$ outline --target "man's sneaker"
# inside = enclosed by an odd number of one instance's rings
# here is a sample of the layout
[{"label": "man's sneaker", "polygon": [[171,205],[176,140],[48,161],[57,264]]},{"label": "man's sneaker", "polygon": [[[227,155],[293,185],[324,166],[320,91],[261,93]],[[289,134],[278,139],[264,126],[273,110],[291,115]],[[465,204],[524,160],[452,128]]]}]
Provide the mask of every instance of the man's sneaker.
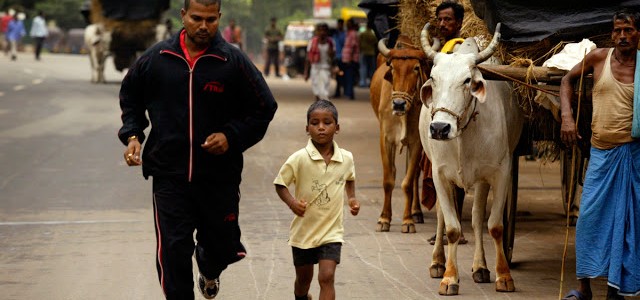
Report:
[{"label": "man's sneaker", "polygon": [[217,278],[210,280],[206,279],[200,272],[198,275],[198,285],[199,289],[204,297],[204,298],[209,299],[214,299],[218,293],[219,291],[220,282],[219,278]]}]

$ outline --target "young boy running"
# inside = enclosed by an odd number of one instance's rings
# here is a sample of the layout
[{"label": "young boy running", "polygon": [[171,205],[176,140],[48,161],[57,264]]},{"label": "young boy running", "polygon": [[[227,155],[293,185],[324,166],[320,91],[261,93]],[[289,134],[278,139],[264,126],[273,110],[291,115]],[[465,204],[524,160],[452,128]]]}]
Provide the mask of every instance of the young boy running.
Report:
[{"label": "young boy running", "polygon": [[[314,271],[314,264],[319,264],[318,279],[320,286],[320,300],[335,299],[334,277],[337,264],[339,264],[344,231],[343,219],[344,194],[346,190],[351,214],[355,216],[359,211],[360,205],[355,196],[355,171],[352,153],[339,147],[332,137],[339,131],[337,108],[329,100],[317,100],[308,108],[306,131],[310,138],[306,147],[292,154],[281,168],[274,182],[277,194],[289,207],[295,215],[290,228],[289,244],[292,248],[293,260],[296,272],[294,288],[295,299],[312,299],[308,294]],[[295,183],[295,197],[291,195],[288,187]]]}]

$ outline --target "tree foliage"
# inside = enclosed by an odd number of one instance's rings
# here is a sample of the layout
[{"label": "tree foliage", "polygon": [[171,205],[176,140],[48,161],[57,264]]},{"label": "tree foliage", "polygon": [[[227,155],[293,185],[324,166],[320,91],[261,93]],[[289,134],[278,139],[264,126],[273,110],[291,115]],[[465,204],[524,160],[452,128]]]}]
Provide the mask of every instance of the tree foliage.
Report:
[{"label": "tree foliage", "polygon": [[4,11],[10,8],[12,8],[19,12],[24,12],[28,18],[31,18],[37,14],[37,11],[42,10],[48,20],[55,20],[59,27],[63,29],[82,27],[86,26],[80,11],[83,0],[0,0],[0,9]]},{"label": "tree foliage", "polygon": [[82,28],[86,26],[86,24],[80,12],[83,0],[46,0],[42,1],[38,1],[35,5],[34,9],[37,11],[41,10],[45,13],[47,20],[55,20],[57,25],[61,28],[66,30],[72,28]]},{"label": "tree foliage", "polygon": [[[224,29],[231,18],[235,19],[237,24],[243,28],[246,48],[249,52],[258,53],[262,47],[262,39],[265,27],[269,24],[270,17],[277,17],[278,25],[283,31],[289,21],[311,18],[313,14],[313,0],[222,0],[221,10],[222,18],[220,22],[220,30]],[[26,13],[29,18],[35,15],[38,10],[44,11],[48,20],[55,20],[59,27],[66,31],[71,28],[86,27],[84,20],[80,13],[80,9],[84,0],[0,0],[0,9],[5,10],[10,7]],[[176,31],[181,28],[180,11],[185,0],[171,0],[171,7],[166,15],[172,22]],[[332,0],[335,18],[341,6],[356,7],[359,0]]]}]

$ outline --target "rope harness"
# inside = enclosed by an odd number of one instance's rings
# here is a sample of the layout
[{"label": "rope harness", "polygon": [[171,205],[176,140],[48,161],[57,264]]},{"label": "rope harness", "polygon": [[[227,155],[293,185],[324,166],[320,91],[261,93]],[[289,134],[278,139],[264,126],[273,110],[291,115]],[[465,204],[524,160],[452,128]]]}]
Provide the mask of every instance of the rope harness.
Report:
[{"label": "rope harness", "polygon": [[416,95],[416,92],[419,91],[422,85],[425,81],[425,75],[422,69],[422,63],[427,61],[427,59],[419,56],[404,55],[402,56],[392,56],[387,59],[386,64],[391,67],[392,60],[396,59],[403,60],[417,60],[419,63],[418,67],[419,79],[416,83],[416,88],[412,94],[406,93],[408,92],[392,90],[391,95],[392,99],[401,99],[408,103],[409,106],[413,105],[413,101]]},{"label": "rope harness", "polygon": [[[471,121],[476,119],[475,117],[479,114],[476,110],[477,102],[477,98],[473,97],[471,101],[468,102],[463,111],[460,115],[444,107],[432,108],[431,113],[431,117],[432,121],[437,112],[443,112],[448,114],[452,116],[456,119],[456,124],[459,129],[457,130],[462,131],[467,128]],[[462,118],[467,115],[466,122],[465,122],[464,126],[460,127],[461,124],[464,119]],[[469,109],[473,102],[473,109],[469,111]]]},{"label": "rope harness", "polygon": [[391,94],[391,98],[394,99],[401,99],[405,101],[410,105],[414,104],[413,103],[413,99],[415,95],[415,91],[413,95],[412,95],[406,92],[400,91],[392,91]]}]

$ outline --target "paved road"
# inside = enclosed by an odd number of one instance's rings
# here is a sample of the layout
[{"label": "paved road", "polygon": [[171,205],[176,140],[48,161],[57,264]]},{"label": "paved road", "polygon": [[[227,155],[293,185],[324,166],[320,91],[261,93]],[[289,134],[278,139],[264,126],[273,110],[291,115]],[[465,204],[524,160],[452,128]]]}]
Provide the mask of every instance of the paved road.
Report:
[{"label": "paved road", "polygon": [[[126,168],[121,157],[123,147],[115,137],[119,127],[118,84],[123,75],[114,71],[110,60],[107,69],[108,85],[89,84],[88,57],[44,54],[42,62],[35,62],[31,55],[23,54],[14,62],[0,56],[0,228],[0,299],[161,299],[162,295],[156,279],[150,182],[143,179],[139,168]],[[382,196],[377,122],[371,110],[366,89],[357,89],[356,101],[337,99],[341,128],[337,141],[355,154],[357,173],[357,194],[362,203],[361,215],[345,217],[346,241],[336,279],[338,299],[441,299],[437,292],[439,280],[429,278],[428,271],[432,247],[426,242],[435,229],[435,213],[425,211],[425,224],[418,224],[416,234],[400,234],[399,217],[402,210],[400,189],[396,187],[393,206],[395,213],[390,233],[374,232]],[[249,257],[224,271],[219,299],[291,299],[294,276],[287,236],[291,213],[274,192],[272,181],[280,166],[290,153],[304,146],[307,138],[304,130],[306,109],[312,100],[308,84],[299,79],[285,80],[267,78],[280,106],[265,140],[246,152],[240,220]],[[471,202],[466,200],[463,216],[463,229],[471,243],[459,246],[460,294],[456,299],[555,299],[559,293],[562,255],[565,233],[560,196],[558,163],[522,162],[520,174],[520,194],[512,275],[516,285],[516,293],[499,294],[494,291],[494,284],[473,284],[470,272],[474,242],[470,222]],[[564,290],[574,286],[573,229],[570,229]],[[489,265],[494,269],[495,251],[486,231],[484,241]],[[596,281],[593,288],[604,290],[603,281]],[[317,296],[318,288],[314,281],[311,292]]]}]

